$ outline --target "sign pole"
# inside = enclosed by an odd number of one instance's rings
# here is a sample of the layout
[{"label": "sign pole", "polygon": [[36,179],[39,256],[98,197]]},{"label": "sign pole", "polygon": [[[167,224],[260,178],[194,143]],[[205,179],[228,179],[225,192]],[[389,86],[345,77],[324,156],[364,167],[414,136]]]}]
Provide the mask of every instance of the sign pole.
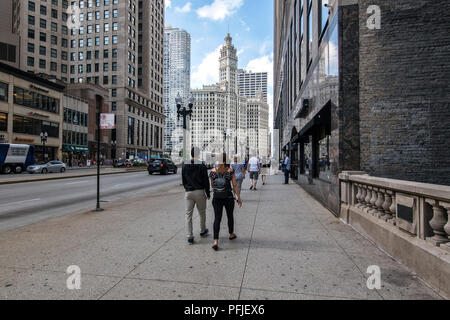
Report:
[{"label": "sign pole", "polygon": [[99,111],[97,118],[97,129],[98,133],[97,136],[97,203],[96,207],[95,212],[100,212],[104,210],[100,207],[100,154],[101,150],[100,145],[100,140],[101,142],[100,136],[101,130],[100,121],[101,115]]}]

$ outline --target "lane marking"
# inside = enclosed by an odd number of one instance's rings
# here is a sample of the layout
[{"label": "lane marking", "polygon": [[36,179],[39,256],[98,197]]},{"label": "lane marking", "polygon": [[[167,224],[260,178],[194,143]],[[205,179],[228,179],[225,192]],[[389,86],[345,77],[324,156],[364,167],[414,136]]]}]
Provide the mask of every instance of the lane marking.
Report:
[{"label": "lane marking", "polygon": [[15,205],[19,204],[23,204],[31,202],[39,201],[42,199],[38,198],[36,199],[27,200],[21,201],[13,202],[5,204],[0,204],[0,207]]},{"label": "lane marking", "polygon": [[77,181],[79,182],[73,182],[67,183],[64,185],[72,185],[86,183],[90,181]]}]

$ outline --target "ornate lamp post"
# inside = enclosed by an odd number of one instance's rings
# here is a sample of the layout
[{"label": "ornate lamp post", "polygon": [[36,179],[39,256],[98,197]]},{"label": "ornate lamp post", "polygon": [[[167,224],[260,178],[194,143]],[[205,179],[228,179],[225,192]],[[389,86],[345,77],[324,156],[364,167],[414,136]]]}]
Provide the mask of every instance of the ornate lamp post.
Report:
[{"label": "ornate lamp post", "polygon": [[41,142],[43,145],[43,158],[44,162],[48,162],[46,160],[47,157],[46,156],[46,148],[45,144],[47,143],[48,137],[48,133],[46,132],[41,132],[40,134]]},{"label": "ornate lamp post", "polygon": [[192,120],[193,106],[194,102],[194,98],[192,94],[190,94],[188,101],[188,107],[183,106],[183,102],[181,97],[179,93],[176,99],[177,110],[178,120],[182,117],[183,117],[183,158],[185,162],[187,159],[186,153],[187,149],[187,116]]}]

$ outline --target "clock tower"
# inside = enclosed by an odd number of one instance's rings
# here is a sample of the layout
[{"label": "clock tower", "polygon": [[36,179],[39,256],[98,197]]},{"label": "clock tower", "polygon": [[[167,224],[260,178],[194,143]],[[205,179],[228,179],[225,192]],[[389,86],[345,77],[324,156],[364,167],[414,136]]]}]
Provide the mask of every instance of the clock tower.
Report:
[{"label": "clock tower", "polygon": [[219,66],[220,64],[219,77],[219,81],[220,87],[224,90],[228,92],[238,93],[237,76],[238,60],[237,53],[236,49],[232,43],[232,39],[229,33],[228,33],[225,39],[225,43],[220,51]]}]

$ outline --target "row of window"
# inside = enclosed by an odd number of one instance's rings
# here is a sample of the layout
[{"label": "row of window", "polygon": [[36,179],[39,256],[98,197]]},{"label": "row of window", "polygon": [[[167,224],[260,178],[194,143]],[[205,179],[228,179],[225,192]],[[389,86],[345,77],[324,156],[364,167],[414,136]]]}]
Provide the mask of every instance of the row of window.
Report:
[{"label": "row of window", "polygon": [[88,144],[88,134],[84,133],[66,130],[63,130],[63,144],[83,146],[87,146]]},{"label": "row of window", "polygon": [[0,83],[0,101],[8,102],[8,88],[9,88],[8,84],[1,82]]},{"label": "row of window", "polygon": [[14,87],[14,104],[16,104],[57,114],[59,114],[59,99],[58,99],[28,90],[17,87]]},{"label": "row of window", "polygon": [[49,137],[58,138],[59,136],[59,124],[47,121],[41,120],[20,116],[14,115],[13,120],[13,129],[14,133],[26,134],[39,136],[41,132],[47,132]]},{"label": "row of window", "polygon": [[[95,7],[100,7],[102,3],[102,0],[79,0],[81,1],[71,1],[71,5],[73,8],[77,6],[81,9],[85,8],[87,6],[88,8],[92,8],[95,1]],[[117,5],[119,2],[119,0],[103,0],[104,7],[105,6],[109,6],[110,4]],[[28,10],[34,12],[35,12],[36,8],[36,5],[34,1],[28,1]],[[40,13],[44,15],[48,14],[47,13],[47,9],[46,5],[40,5]],[[62,8],[64,9],[68,9],[68,0],[61,0]],[[51,4],[55,6],[58,6],[58,0],[51,0]]]},{"label": "row of window", "polygon": [[78,111],[67,108],[63,108],[63,121],[66,123],[77,125],[85,127],[88,127],[88,115],[89,114]]}]

